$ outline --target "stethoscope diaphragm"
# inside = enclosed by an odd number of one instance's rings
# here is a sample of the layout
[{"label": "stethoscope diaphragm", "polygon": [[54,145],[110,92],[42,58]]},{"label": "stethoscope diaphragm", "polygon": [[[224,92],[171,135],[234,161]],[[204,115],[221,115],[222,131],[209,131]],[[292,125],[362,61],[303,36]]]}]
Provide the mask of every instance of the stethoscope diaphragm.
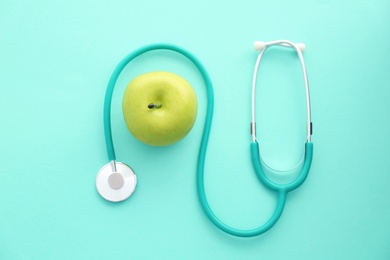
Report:
[{"label": "stethoscope diaphragm", "polygon": [[102,167],[99,172],[96,178],[96,185],[98,193],[105,199],[112,202],[119,202],[124,200],[131,196],[135,189],[137,182],[136,176],[132,169],[127,165],[123,163],[119,162],[111,162]]}]

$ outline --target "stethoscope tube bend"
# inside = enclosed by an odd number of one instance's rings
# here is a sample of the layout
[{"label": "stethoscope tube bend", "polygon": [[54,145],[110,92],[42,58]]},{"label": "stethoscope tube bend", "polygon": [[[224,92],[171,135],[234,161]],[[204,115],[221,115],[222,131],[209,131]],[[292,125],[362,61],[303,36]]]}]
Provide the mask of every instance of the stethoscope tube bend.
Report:
[{"label": "stethoscope tube bend", "polygon": [[252,163],[256,174],[260,181],[268,188],[275,191],[287,193],[296,189],[303,184],[307,177],[310,169],[312,160],[313,152],[313,142],[305,142],[305,156],[303,160],[303,165],[299,175],[295,180],[289,183],[285,184],[278,184],[269,179],[266,175],[265,171],[260,163],[261,159],[259,149],[259,144],[256,142],[252,142],[250,146]]},{"label": "stethoscope tube bend", "polygon": [[194,64],[201,74],[204,80],[206,86],[207,98],[207,110],[203,135],[201,142],[201,147],[207,147],[208,139],[210,131],[213,113],[214,97],[211,80],[205,68],[199,60],[190,52],[178,46],[164,43],[157,43],[144,46],[127,55],[117,66],[114,70],[110,78],[106,91],[104,102],[103,120],[104,122],[104,130],[106,149],[109,162],[101,168],[96,178],[96,186],[100,195],[107,200],[114,202],[122,201],[128,198],[133,192],[137,182],[136,177],[133,171],[128,165],[116,161],[115,151],[112,137],[111,120],[111,106],[113,93],[115,85],[122,71],[132,60],[145,53],[156,50],[169,50],[180,54],[186,57]]}]

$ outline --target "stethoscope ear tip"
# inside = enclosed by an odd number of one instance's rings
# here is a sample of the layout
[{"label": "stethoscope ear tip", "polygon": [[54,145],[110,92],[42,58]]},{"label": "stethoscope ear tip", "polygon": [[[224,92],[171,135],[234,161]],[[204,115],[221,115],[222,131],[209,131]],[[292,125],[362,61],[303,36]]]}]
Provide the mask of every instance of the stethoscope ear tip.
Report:
[{"label": "stethoscope ear tip", "polygon": [[255,50],[258,51],[263,50],[266,46],[265,42],[261,41],[255,41],[253,44]]},{"label": "stethoscope ear tip", "polygon": [[268,42],[268,43],[261,41],[255,41],[253,44],[254,48],[256,51],[260,51],[264,49],[268,46],[273,45],[278,45],[291,48],[294,48],[294,46],[299,49],[301,53],[303,53],[306,47],[304,43],[297,43],[295,44],[291,42],[290,43],[284,42],[277,42],[279,43],[272,42]]},{"label": "stethoscope ear tip", "polygon": [[302,53],[303,53],[306,47],[307,46],[303,43],[297,43],[296,45]]}]

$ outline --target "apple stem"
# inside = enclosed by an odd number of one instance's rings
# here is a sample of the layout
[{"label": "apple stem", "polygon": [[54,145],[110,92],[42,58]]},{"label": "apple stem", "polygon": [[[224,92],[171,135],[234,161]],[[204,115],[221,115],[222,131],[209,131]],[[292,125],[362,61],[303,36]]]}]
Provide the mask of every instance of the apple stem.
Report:
[{"label": "apple stem", "polygon": [[151,103],[148,105],[149,110],[150,109],[157,108],[161,108],[162,106],[163,105],[159,102],[155,104]]}]

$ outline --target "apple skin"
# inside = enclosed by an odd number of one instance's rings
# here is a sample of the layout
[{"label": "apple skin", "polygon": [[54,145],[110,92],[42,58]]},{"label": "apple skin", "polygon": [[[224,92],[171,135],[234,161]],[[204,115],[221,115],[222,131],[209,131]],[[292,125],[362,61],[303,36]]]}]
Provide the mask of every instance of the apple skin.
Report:
[{"label": "apple skin", "polygon": [[197,100],[195,92],[191,86],[185,79],[178,75],[173,73],[161,71],[156,71],[143,74],[138,76],[131,81],[125,90],[122,102],[122,110],[127,127],[134,137],[146,144],[154,146],[165,146],[173,144],[179,141],[187,135],[194,125],[197,114]]}]

